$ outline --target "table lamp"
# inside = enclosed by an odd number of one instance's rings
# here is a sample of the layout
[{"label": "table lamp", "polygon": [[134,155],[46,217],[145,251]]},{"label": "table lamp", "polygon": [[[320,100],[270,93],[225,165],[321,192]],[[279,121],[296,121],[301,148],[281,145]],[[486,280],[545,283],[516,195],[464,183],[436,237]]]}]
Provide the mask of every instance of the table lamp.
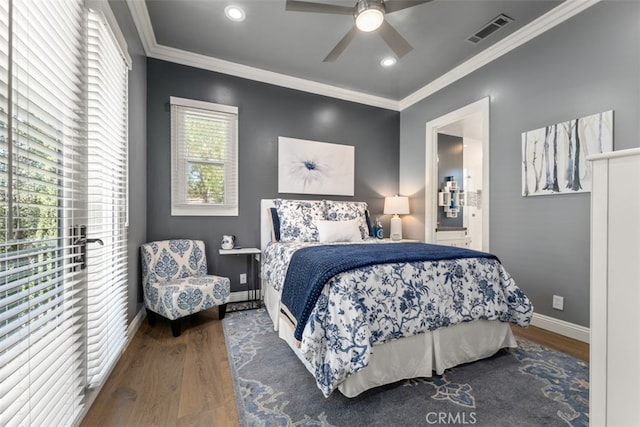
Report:
[{"label": "table lamp", "polygon": [[408,197],[404,196],[396,196],[392,197],[386,197],[384,205],[384,214],[390,214],[395,215],[391,218],[390,227],[390,234],[391,240],[397,241],[402,239],[402,224],[399,215],[410,214]]}]

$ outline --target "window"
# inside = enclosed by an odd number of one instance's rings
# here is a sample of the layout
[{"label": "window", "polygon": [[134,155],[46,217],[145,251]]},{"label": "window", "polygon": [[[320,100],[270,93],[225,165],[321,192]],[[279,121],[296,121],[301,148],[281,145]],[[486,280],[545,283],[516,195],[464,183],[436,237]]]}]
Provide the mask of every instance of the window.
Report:
[{"label": "window", "polygon": [[171,215],[176,216],[238,216],[237,145],[237,124],[238,108],[234,107],[200,101],[171,97],[172,189]]},{"label": "window", "polygon": [[84,303],[83,299],[84,271],[75,267],[76,259],[70,255],[75,247],[70,229],[84,217],[83,159],[80,154],[86,142],[84,84],[82,77],[86,71],[85,9],[81,0],[59,2],[7,1],[0,1],[0,49],[2,58],[0,70],[0,130],[0,391],[0,425],[69,425],[79,415],[84,389]]},{"label": "window", "polygon": [[128,67],[116,38],[102,13],[90,11],[88,15],[87,124],[87,223],[88,237],[101,239],[102,244],[93,243],[87,249],[87,384],[89,388],[98,388],[103,384],[126,344],[128,274],[127,257],[128,235],[128,199]]},{"label": "window", "polygon": [[[60,426],[78,424],[93,387],[100,385],[117,359],[126,341],[127,270],[126,265],[127,73],[125,55],[115,41],[102,12],[87,12],[85,0],[32,1],[28,0],[0,0],[0,391],[0,425]],[[103,239],[103,248],[94,243],[86,248],[87,267],[83,269],[81,257],[82,237]]]}]

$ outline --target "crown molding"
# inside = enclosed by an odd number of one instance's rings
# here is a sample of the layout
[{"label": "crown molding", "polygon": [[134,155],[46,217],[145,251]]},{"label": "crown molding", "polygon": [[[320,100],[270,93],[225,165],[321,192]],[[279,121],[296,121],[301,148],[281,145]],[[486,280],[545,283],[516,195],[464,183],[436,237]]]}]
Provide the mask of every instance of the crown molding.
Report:
[{"label": "crown molding", "polygon": [[203,69],[288,88],[320,95],[392,110],[398,111],[398,102],[390,99],[371,95],[326,84],[316,82],[244,65],[204,55],[197,54],[174,48],[160,45],[150,51],[147,56],[154,58]]},{"label": "crown molding", "polygon": [[566,0],[558,6],[490,47],[399,101],[287,75],[190,52],[157,44],[145,1],[141,0],[126,0],[128,6],[146,54],[149,57],[270,84],[352,102],[398,111],[402,111],[527,42],[597,3],[602,0]]},{"label": "crown molding", "polygon": [[148,56],[158,46],[145,2],[144,0],[126,0],[126,2],[138,33],[141,42],[146,55]]},{"label": "crown molding", "polygon": [[486,49],[475,56],[436,79],[410,95],[399,101],[399,110],[401,111],[424,99],[447,86],[484,66],[538,36],[597,3],[602,0],[567,0],[535,20],[524,26],[517,31]]}]

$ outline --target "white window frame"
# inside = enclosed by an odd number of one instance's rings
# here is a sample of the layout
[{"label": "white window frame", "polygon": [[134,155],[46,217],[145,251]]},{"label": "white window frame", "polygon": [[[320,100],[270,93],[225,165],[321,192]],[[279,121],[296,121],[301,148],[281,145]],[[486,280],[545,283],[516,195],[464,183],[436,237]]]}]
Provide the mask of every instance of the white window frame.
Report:
[{"label": "white window frame", "polygon": [[[171,96],[170,100],[171,110],[171,216],[238,216],[238,107],[176,97]],[[186,199],[188,180],[188,163],[182,141],[179,136],[179,117],[176,113],[181,107],[188,109],[198,109],[203,115],[209,112],[213,115],[217,113],[232,115],[229,121],[231,136],[227,150],[231,157],[225,162],[225,189],[225,202],[221,204],[189,203]]]}]

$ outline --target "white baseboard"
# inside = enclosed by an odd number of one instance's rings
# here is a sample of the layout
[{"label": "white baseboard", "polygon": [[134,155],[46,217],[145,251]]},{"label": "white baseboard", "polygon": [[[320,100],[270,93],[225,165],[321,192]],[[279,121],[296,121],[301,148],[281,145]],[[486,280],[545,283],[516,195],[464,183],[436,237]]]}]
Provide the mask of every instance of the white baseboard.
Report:
[{"label": "white baseboard", "polygon": [[250,299],[249,295],[249,291],[235,291],[230,294],[229,303],[238,302],[242,302],[246,301]]},{"label": "white baseboard", "polygon": [[143,321],[146,316],[146,311],[143,306],[137,313],[135,317],[132,320],[127,329],[127,342],[122,352],[123,353],[131,342],[137,331],[140,327]]},{"label": "white baseboard", "polygon": [[585,327],[561,320],[540,314],[534,313],[532,318],[531,325],[571,338],[587,343],[590,343],[590,328]]}]

